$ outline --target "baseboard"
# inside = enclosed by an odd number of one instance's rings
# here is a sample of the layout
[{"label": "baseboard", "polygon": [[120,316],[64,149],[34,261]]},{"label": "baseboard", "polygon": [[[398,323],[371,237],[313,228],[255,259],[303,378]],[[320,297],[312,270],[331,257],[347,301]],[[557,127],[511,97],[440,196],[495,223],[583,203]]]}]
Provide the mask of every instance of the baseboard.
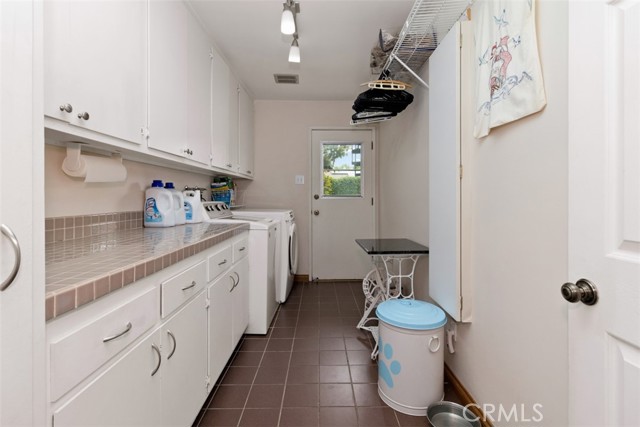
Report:
[{"label": "baseboard", "polygon": [[[346,283],[362,283],[362,279],[344,279],[339,280],[333,279],[319,279],[314,282],[321,283],[335,282]],[[307,273],[302,275],[296,274],[294,277],[294,283],[307,283],[312,281]]]},{"label": "baseboard", "polygon": [[445,362],[444,369],[444,378],[451,386],[453,390],[460,399],[462,405],[464,406],[474,404],[468,408],[480,419],[482,427],[493,427],[492,423],[487,418],[471,394],[466,389]]},{"label": "baseboard", "polygon": [[309,281],[309,277],[308,274],[297,274],[295,275],[294,276],[294,283],[305,283]]}]

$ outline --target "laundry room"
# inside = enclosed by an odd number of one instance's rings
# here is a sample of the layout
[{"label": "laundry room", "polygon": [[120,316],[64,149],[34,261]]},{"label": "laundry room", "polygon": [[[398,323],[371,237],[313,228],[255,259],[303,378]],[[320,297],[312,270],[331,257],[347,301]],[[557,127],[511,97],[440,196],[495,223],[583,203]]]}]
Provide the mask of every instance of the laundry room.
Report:
[{"label": "laundry room", "polygon": [[640,347],[640,169],[637,120],[640,92],[632,77],[640,71],[640,1],[632,0],[578,2],[564,0],[109,0],[0,2],[0,84],[3,93],[0,126],[0,380],[0,427],[30,426],[379,426],[636,425]]}]

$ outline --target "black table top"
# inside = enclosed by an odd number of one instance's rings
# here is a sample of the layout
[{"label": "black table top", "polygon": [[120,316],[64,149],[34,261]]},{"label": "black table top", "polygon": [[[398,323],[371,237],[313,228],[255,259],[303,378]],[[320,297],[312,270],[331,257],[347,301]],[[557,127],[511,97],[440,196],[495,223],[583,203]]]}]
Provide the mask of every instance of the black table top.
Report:
[{"label": "black table top", "polygon": [[429,253],[429,248],[408,239],[400,238],[402,239],[355,239],[356,243],[369,255],[421,255]]}]

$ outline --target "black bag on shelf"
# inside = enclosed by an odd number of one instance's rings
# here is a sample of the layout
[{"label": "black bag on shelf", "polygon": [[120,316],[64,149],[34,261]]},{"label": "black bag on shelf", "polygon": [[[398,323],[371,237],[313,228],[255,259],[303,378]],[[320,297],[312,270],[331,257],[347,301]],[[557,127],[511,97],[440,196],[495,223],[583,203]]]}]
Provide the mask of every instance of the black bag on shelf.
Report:
[{"label": "black bag on shelf", "polygon": [[403,111],[406,107],[412,103],[413,99],[413,95],[404,90],[369,89],[367,91],[360,93],[354,102],[352,109],[358,113],[365,111],[383,111],[399,113]]}]

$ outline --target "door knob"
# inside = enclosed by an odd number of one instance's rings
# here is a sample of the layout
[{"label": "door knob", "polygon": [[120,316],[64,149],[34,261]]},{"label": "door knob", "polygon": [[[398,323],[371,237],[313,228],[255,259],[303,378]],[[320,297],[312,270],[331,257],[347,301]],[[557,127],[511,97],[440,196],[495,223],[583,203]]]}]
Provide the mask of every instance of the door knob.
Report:
[{"label": "door knob", "polygon": [[316,216],[320,215],[319,214],[319,210],[314,210],[313,214]]},{"label": "door knob", "polygon": [[575,284],[570,282],[563,284],[561,288],[562,296],[569,302],[573,303],[582,302],[587,305],[593,305],[597,303],[598,299],[597,289],[595,285],[586,279],[580,279]]},{"label": "door knob", "polygon": [[318,200],[319,199],[319,195],[317,194],[316,194],[313,196],[315,200]]}]

